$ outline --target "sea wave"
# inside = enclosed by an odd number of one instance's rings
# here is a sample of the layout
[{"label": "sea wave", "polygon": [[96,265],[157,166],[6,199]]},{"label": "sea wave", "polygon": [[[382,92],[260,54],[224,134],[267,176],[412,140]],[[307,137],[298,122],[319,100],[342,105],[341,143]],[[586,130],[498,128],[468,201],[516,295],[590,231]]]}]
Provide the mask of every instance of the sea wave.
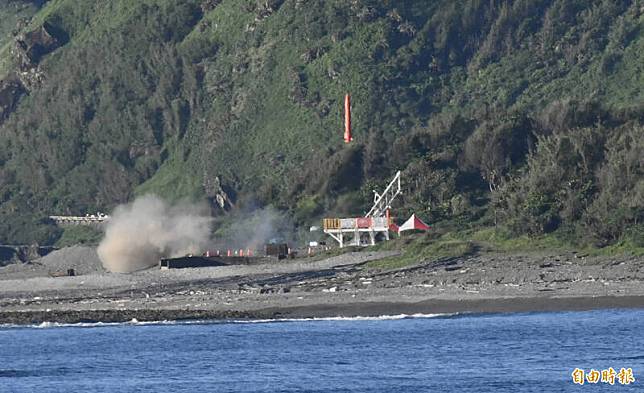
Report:
[{"label": "sea wave", "polygon": [[133,318],[131,321],[123,322],[93,322],[71,323],[47,322],[43,322],[39,324],[27,325],[5,324],[0,324],[0,329],[14,329],[23,328],[40,329],[63,328],[71,327],[76,328],[92,328],[103,327],[126,326],[166,325],[184,324],[199,323],[204,323],[204,321],[174,321],[170,320],[158,321],[139,321]]},{"label": "sea wave", "polygon": [[342,316],[330,317],[290,318],[257,319],[219,320],[174,320],[152,321],[138,321],[136,318],[126,322],[93,322],[73,323],[43,322],[39,324],[28,325],[0,324],[0,329],[41,329],[64,328],[94,328],[124,326],[149,326],[172,325],[192,325],[215,324],[258,324],[277,323],[310,322],[335,321],[341,322],[362,321],[386,321],[412,319],[446,318],[461,315],[457,313],[423,314],[419,313],[415,314],[404,314],[372,316],[360,316],[346,317]]},{"label": "sea wave", "polygon": [[287,322],[336,321],[384,321],[410,319],[416,319],[441,318],[456,316],[458,313],[423,314],[422,314],[419,313],[415,314],[403,314],[391,315],[369,316],[360,316],[346,317],[342,316],[332,317],[293,318],[258,319],[252,320],[234,320],[229,322],[241,324],[264,323]]}]

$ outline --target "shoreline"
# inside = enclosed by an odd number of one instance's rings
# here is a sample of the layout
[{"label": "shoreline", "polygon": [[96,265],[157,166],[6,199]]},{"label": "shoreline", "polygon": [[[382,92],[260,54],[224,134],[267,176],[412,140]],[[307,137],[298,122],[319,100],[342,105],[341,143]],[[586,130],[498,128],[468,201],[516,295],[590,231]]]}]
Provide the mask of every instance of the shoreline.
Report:
[{"label": "shoreline", "polygon": [[[397,251],[365,251],[318,258],[302,258],[262,264],[163,270],[153,268],[130,274],[113,274],[103,270],[94,248],[71,248],[51,254],[32,264],[18,264],[0,269],[0,324],[19,325],[36,325],[45,322],[62,323],[199,320],[271,320],[346,317],[370,317],[423,314],[544,312],[644,308],[644,257],[581,257],[575,253],[525,253],[521,254],[491,253],[428,261],[397,269],[381,269],[369,263],[400,255]],[[49,273],[74,268],[79,275],[53,278]]]},{"label": "shoreline", "polygon": [[605,309],[637,309],[644,308],[644,296],[602,296],[600,297],[524,298],[478,299],[447,300],[439,299],[430,299],[414,303],[396,302],[375,302],[353,303],[334,305],[324,305],[313,307],[294,307],[286,309],[277,308],[272,312],[282,318],[358,317],[370,317],[390,315],[439,314],[459,314],[463,313],[482,314],[541,312],[586,311]]},{"label": "shoreline", "polygon": [[255,310],[217,310],[139,309],[39,310],[0,311],[0,325],[27,326],[49,323],[71,324],[88,323],[125,323],[135,320],[141,322],[180,321],[213,321],[294,320],[328,318],[365,318],[403,315],[412,316],[416,314],[431,315],[470,314],[500,314],[511,313],[585,311],[607,309],[644,309],[644,296],[600,296],[596,297],[528,297],[488,299],[465,299],[457,300],[429,299],[417,302],[377,301],[330,304],[314,304],[305,306],[285,307],[272,307]]}]

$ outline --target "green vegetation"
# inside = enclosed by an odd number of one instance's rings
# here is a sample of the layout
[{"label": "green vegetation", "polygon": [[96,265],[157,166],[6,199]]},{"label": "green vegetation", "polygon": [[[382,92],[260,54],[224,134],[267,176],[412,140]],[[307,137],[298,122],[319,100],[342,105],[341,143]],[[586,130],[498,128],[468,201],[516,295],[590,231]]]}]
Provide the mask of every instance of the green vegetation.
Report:
[{"label": "green vegetation", "polygon": [[[217,214],[226,214],[213,203],[219,191],[209,185],[216,176],[235,201],[236,210],[269,205],[294,218],[296,226],[307,227],[323,216],[362,213],[371,200],[373,189],[381,188],[396,170],[403,170],[406,191],[395,211],[401,219],[414,211],[429,222],[453,226],[457,233],[509,232],[506,244],[562,236],[574,243],[614,250],[636,247],[644,220],[644,15],[639,1],[517,0],[502,2],[466,1],[224,0],[51,0],[45,3],[14,0],[0,4],[0,43],[11,43],[10,31],[20,12],[13,5],[22,2],[25,16],[37,11],[26,30],[48,23],[65,44],[40,62],[46,80],[22,99],[16,110],[0,127],[0,242],[55,242],[61,233],[39,218],[49,214],[105,211],[142,193],[156,192],[170,199],[206,198]],[[354,143],[347,147],[342,142],[342,97],[347,91],[353,95]],[[467,251],[468,239],[454,239],[455,244],[417,246],[445,256]],[[12,63],[11,51],[0,49],[0,71]]]},{"label": "green vegetation", "polygon": [[405,236],[388,244],[387,248],[399,249],[403,252],[401,256],[391,257],[367,263],[365,267],[374,269],[389,270],[403,268],[415,265],[419,263],[424,263],[453,258],[461,257],[472,254],[476,251],[476,245],[469,241],[458,240],[446,238],[433,239],[427,236]]},{"label": "green vegetation", "polygon": [[32,17],[38,10],[39,1],[13,0],[4,0],[4,3],[0,5],[0,80],[9,72],[13,63],[10,56],[13,33],[18,31],[22,24],[21,21],[25,21]]},{"label": "green vegetation", "polygon": [[55,244],[56,247],[64,247],[81,244],[82,245],[98,245],[102,237],[102,231],[90,226],[77,225],[75,226],[70,226],[65,228],[61,236]]},{"label": "green vegetation", "polygon": [[575,252],[579,255],[603,256],[622,255],[644,256],[644,237],[642,233],[628,233],[618,242],[606,247],[599,247],[585,243],[573,234],[560,231],[536,236],[523,235],[519,236],[514,235],[504,229],[489,228],[470,230],[459,230],[439,228],[425,234],[406,234],[391,241],[374,247],[379,250],[401,250],[401,255],[367,263],[366,267],[374,269],[391,270],[412,267],[419,264],[461,257],[477,253],[494,253],[501,252],[505,253],[542,252]]},{"label": "green vegetation", "polygon": [[480,251],[499,252],[559,251],[564,252],[575,251],[580,254],[597,255],[618,255],[623,254],[639,256],[644,255],[644,238],[641,232],[631,231],[625,233],[621,240],[609,246],[602,247],[587,242],[575,232],[560,230],[554,232],[538,235],[518,235],[505,229],[487,228],[483,229],[467,230],[456,232],[451,232],[444,236],[448,238],[472,241]]},{"label": "green vegetation", "polygon": [[191,170],[183,163],[175,163],[171,160],[164,163],[158,170],[154,176],[139,186],[135,189],[135,195],[144,195],[152,193],[157,195],[168,201],[173,202],[187,199],[193,201],[198,201],[202,199],[204,195],[203,188],[200,183],[195,177],[185,175]]}]

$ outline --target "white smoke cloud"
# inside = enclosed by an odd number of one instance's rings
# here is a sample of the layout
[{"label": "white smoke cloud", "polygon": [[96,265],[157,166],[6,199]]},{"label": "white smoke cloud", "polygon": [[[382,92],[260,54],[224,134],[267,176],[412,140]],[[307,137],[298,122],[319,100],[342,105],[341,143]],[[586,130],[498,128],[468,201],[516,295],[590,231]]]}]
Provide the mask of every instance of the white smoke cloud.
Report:
[{"label": "white smoke cloud", "polygon": [[182,203],[170,205],[155,195],[145,195],[128,204],[117,207],[106,224],[105,235],[97,250],[104,267],[110,272],[127,273],[143,269],[157,264],[161,258],[183,256],[187,254],[196,254],[201,252],[207,247],[211,229],[212,220],[209,216],[207,206]]},{"label": "white smoke cloud", "polygon": [[239,212],[229,217],[230,223],[221,227],[218,233],[217,247],[227,248],[234,247],[232,248],[250,249],[257,252],[263,250],[266,243],[273,242],[292,242],[294,237],[292,220],[285,214],[271,207],[266,208],[251,210],[243,212]]}]

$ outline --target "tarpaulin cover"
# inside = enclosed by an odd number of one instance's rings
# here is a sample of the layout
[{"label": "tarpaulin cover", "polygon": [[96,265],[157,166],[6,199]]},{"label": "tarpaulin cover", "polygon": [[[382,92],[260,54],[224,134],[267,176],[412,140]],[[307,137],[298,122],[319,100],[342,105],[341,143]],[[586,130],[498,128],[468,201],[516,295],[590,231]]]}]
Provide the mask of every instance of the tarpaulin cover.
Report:
[{"label": "tarpaulin cover", "polygon": [[403,224],[399,227],[399,232],[401,232],[411,230],[417,230],[426,231],[430,229],[430,227],[416,216],[415,214],[411,214],[413,215]]}]

